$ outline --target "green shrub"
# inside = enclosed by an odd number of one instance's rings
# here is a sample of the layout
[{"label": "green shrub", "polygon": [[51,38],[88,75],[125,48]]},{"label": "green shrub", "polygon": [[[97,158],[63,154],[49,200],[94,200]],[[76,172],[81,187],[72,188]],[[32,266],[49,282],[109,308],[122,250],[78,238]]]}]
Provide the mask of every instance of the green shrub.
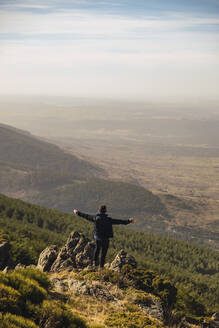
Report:
[{"label": "green shrub", "polygon": [[122,270],[122,272],[125,278],[129,281],[131,285],[137,289],[141,290],[148,293],[152,293],[158,296],[168,307],[172,307],[175,304],[176,300],[177,290],[169,281],[161,279],[161,278],[154,273],[154,272],[142,269],[133,269],[129,266],[127,264]]},{"label": "green shrub", "polygon": [[100,280],[100,277],[99,272],[98,272],[93,269],[85,269],[76,274],[75,278],[79,280]]},{"label": "green shrub", "polygon": [[120,328],[147,328],[151,327],[155,328],[160,327],[160,325],[154,321],[153,321],[146,316],[146,315],[139,312],[128,312],[123,311],[119,312],[111,313],[105,321],[105,323],[107,327]]},{"label": "green shrub", "polygon": [[38,282],[40,286],[47,290],[49,289],[50,285],[50,283],[49,278],[47,274],[37,269],[33,268],[26,268],[24,269],[19,269],[15,271],[18,273],[19,273],[25,277],[32,279]]},{"label": "green shrub", "polygon": [[150,306],[152,304],[153,300],[153,298],[157,298],[153,295],[153,296],[142,291],[138,291],[138,292],[134,294],[133,300],[135,303],[136,304],[143,304],[147,306]]},{"label": "green shrub", "polygon": [[0,283],[7,284],[8,282],[8,278],[6,274],[1,271],[0,272]]},{"label": "green shrub", "polygon": [[21,294],[16,290],[9,286],[0,283],[0,311],[4,313],[6,312],[10,312],[18,314],[20,313],[21,301]]},{"label": "green shrub", "polygon": [[152,282],[153,280],[156,276],[154,272],[141,269],[133,269],[131,266],[127,265],[122,269],[122,272],[125,278],[129,280],[132,285],[136,288],[147,292],[151,292],[153,291]]},{"label": "green shrub", "polygon": [[9,314],[11,313],[7,313],[2,317],[1,322],[2,320],[2,327],[7,328],[39,328],[34,322],[28,319],[26,319],[20,316]]},{"label": "green shrub", "polygon": [[173,306],[175,303],[176,302],[177,290],[169,281],[161,279],[158,277],[157,277],[153,280],[152,284],[154,291],[169,308],[173,307]]},{"label": "green shrub", "polygon": [[52,328],[88,328],[84,321],[84,320],[77,316],[72,313],[70,307],[58,301],[49,301],[47,300],[43,302],[42,307],[38,310],[40,311],[38,314],[39,318],[40,318],[39,322],[39,326],[41,327]]},{"label": "green shrub", "polygon": [[35,281],[23,276],[23,275],[15,271],[8,274],[8,284],[12,287],[17,290],[21,293],[23,299],[28,300],[35,304],[39,304],[40,303],[47,297],[47,293],[45,289],[39,286],[38,282]]},{"label": "green shrub", "polygon": [[119,272],[113,271],[109,269],[104,269],[99,272],[100,277],[100,281],[101,280],[105,282],[111,282],[112,284],[116,284],[122,287],[124,283],[123,282],[123,278],[121,274]]}]

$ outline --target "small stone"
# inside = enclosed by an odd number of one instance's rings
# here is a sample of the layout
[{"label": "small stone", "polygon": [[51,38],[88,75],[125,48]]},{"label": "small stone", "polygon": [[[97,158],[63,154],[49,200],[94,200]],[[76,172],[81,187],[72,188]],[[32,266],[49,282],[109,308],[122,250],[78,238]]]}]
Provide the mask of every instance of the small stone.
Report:
[{"label": "small stone", "polygon": [[6,266],[3,271],[3,273],[8,273],[9,269],[9,268],[10,267]]},{"label": "small stone", "polygon": [[219,312],[217,312],[212,315],[212,320],[219,321]]}]

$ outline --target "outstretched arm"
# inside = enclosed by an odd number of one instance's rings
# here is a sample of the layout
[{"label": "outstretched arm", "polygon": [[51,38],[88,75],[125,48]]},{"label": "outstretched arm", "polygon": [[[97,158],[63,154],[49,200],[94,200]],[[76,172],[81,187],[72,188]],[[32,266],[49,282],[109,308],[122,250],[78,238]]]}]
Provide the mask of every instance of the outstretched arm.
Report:
[{"label": "outstretched arm", "polygon": [[136,223],[136,220],[134,218],[130,218],[127,220],[114,219],[110,219],[113,221],[111,221],[113,225],[119,225],[121,224],[126,225],[132,223],[132,224]]},{"label": "outstretched arm", "polygon": [[73,210],[75,211],[73,211],[75,215],[77,215],[86,219],[89,221],[95,222],[94,221],[94,216],[87,214],[83,213],[76,209]]}]

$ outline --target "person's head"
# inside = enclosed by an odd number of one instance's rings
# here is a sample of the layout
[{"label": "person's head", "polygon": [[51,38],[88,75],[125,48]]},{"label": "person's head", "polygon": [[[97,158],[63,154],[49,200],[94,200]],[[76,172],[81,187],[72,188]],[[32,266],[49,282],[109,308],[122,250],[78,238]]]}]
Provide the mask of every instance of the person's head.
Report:
[{"label": "person's head", "polygon": [[106,205],[101,205],[99,208],[99,212],[103,214],[105,214],[107,212],[107,208]]}]

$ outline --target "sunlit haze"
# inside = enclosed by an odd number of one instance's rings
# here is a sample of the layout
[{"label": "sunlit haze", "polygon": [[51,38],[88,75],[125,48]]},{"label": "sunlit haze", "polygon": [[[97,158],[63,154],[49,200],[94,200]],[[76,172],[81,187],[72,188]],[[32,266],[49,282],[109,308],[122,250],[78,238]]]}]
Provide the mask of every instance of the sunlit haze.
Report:
[{"label": "sunlit haze", "polygon": [[75,97],[90,97],[152,100],[157,99],[165,100],[172,99],[176,100],[191,99],[198,101],[208,100],[219,101],[219,0],[198,0],[168,1],[154,0],[145,1],[81,0],[10,1],[0,0],[0,67],[1,77],[0,94],[25,94],[69,95]]}]

